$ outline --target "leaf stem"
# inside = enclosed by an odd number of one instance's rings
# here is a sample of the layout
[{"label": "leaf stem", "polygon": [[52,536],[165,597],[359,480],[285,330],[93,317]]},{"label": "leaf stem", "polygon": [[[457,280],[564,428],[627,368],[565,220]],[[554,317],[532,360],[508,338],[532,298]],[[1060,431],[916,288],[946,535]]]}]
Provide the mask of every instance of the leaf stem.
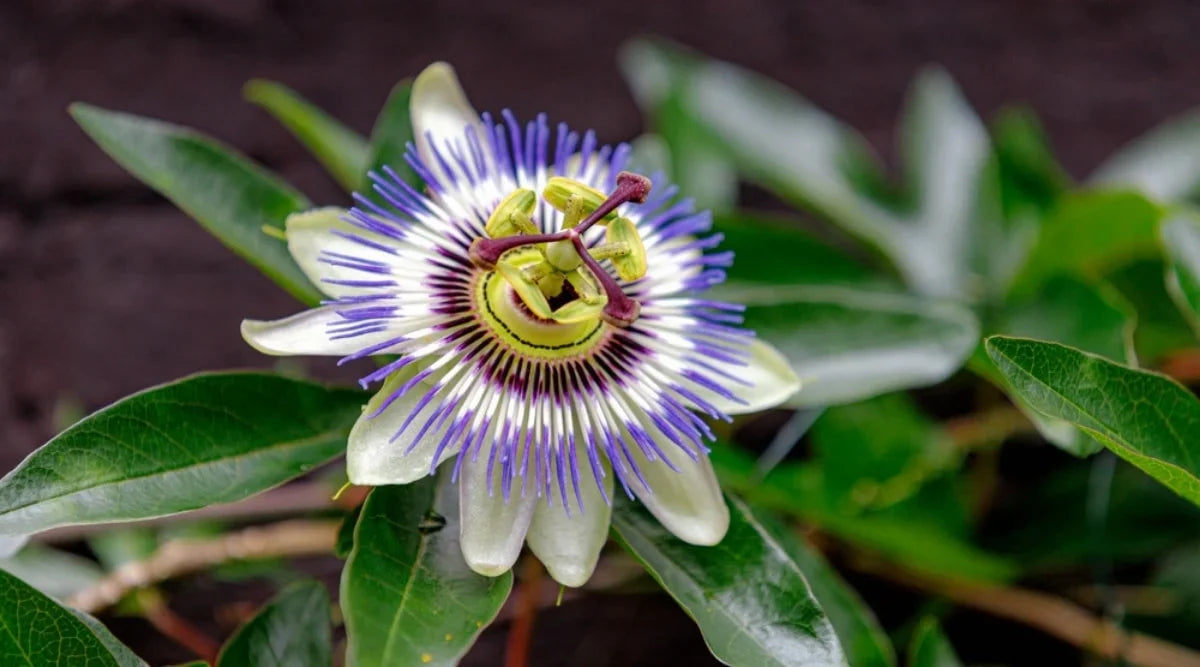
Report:
[{"label": "leaf stem", "polygon": [[1073,602],[1040,591],[965,581],[919,573],[871,558],[854,558],[848,564],[855,569],[882,578],[909,588],[943,597],[960,605],[1033,627],[1106,660],[1121,660],[1146,667],[1200,667],[1200,654],[1185,647],[1137,632],[1125,630],[1111,621],[1096,616]]},{"label": "leaf stem", "polygon": [[326,554],[333,551],[340,521],[318,520],[293,520],[262,526],[255,526],[209,539],[177,539],[166,543],[146,559],[127,563],[92,585],[78,592],[67,601],[67,605],[92,614],[113,605],[129,593],[172,578],[204,570],[229,561]]}]

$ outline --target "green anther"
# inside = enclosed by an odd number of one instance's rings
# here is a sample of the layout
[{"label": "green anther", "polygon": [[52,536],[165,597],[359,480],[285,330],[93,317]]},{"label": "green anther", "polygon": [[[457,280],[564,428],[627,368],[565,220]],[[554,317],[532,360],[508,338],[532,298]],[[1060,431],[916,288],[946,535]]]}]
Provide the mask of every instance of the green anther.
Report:
[{"label": "green anther", "polygon": [[594,277],[585,268],[579,268],[565,274],[566,279],[572,286],[581,301],[591,304],[601,303],[602,304],[607,302],[607,298],[596,282]]},{"label": "green anther", "polygon": [[537,201],[537,196],[534,191],[526,189],[517,189],[510,194],[498,205],[489,218],[484,229],[490,238],[498,238],[523,234],[535,234],[539,231],[530,217],[536,209]]},{"label": "green anther", "polygon": [[542,292],[549,298],[553,298],[559,296],[562,292],[565,281],[564,274],[557,272],[551,272],[544,276],[537,278],[537,283]]},{"label": "green anther", "polygon": [[564,305],[552,313],[551,320],[564,324],[596,319],[601,315],[608,301],[602,298],[599,302],[587,302],[580,300],[574,300]]},{"label": "green anther", "polygon": [[588,211],[585,207],[585,202],[583,197],[578,194],[571,194],[567,199],[563,209],[564,217],[562,225],[564,229],[577,226],[586,216]]},{"label": "green anther", "polygon": [[606,232],[606,243],[612,245],[622,244],[626,245],[626,253],[610,258],[620,278],[627,281],[636,280],[644,276],[647,270],[647,260],[644,246],[636,227],[632,221],[624,217],[620,217],[608,225]]},{"label": "green anther", "polygon": [[557,241],[547,244],[545,251],[546,258],[549,264],[559,271],[566,272],[571,271],[582,265],[583,261],[579,256],[572,243],[565,240],[563,241]]},{"label": "green anther", "polygon": [[544,319],[551,319],[552,311],[546,296],[542,291],[536,281],[528,277],[523,269],[502,260],[496,267],[501,276],[509,283],[520,298],[533,314]]},{"label": "green anther", "polygon": [[[571,220],[572,215],[579,215],[575,210],[568,212],[568,204],[575,206],[581,205],[584,211],[590,212],[600,207],[607,200],[607,196],[596,190],[580,182],[562,177],[552,177],[542,191],[543,198],[558,210],[569,213],[568,218],[564,223],[566,227],[572,227],[578,224],[584,215]],[[613,212],[601,219],[598,224],[604,224],[616,218],[617,214]],[[571,202],[572,195],[577,196],[579,204]]]},{"label": "green anther", "polygon": [[590,249],[589,253],[591,257],[597,260],[611,259],[629,254],[631,250],[628,242],[621,241],[601,244]]}]

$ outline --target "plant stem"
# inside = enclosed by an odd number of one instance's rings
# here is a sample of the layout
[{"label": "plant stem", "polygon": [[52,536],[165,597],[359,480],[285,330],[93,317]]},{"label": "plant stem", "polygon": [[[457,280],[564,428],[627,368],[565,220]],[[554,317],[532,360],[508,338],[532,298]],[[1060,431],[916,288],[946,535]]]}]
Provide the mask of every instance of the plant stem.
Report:
[{"label": "plant stem", "polygon": [[516,602],[517,606],[507,640],[505,655],[505,667],[527,667],[529,663],[529,653],[534,624],[540,601],[543,575],[541,563],[534,557],[528,555],[522,563],[519,596]]},{"label": "plant stem", "polygon": [[859,558],[849,564],[854,568],[916,590],[944,597],[958,604],[1032,627],[1107,660],[1121,660],[1146,667],[1200,667],[1200,654],[1182,646],[1136,632],[1124,630],[1115,623],[1098,617],[1072,602],[1046,593],[1025,589],[964,581],[918,573],[873,559]]},{"label": "plant stem", "polygon": [[172,578],[204,570],[228,561],[327,554],[334,549],[340,521],[294,520],[263,526],[256,526],[208,539],[180,539],[167,542],[145,560],[129,562],[94,584],[74,595],[67,601],[68,605],[89,613],[94,613],[114,604],[130,592],[150,586]]}]

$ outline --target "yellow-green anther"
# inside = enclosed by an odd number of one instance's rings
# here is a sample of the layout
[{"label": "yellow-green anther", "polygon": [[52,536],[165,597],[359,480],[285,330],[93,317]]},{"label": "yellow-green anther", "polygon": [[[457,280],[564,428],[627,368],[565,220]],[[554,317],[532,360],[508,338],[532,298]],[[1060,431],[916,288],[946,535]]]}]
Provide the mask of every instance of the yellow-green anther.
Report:
[{"label": "yellow-green anther", "polygon": [[552,314],[550,319],[563,324],[595,319],[599,317],[607,303],[606,299],[602,298],[597,302],[588,302],[580,300],[574,300],[562,306]]},{"label": "yellow-green anther", "polygon": [[610,258],[620,278],[627,281],[636,280],[644,276],[647,270],[647,263],[645,249],[636,227],[632,221],[624,217],[620,217],[608,225],[606,232],[606,240],[608,244],[624,244],[628,247],[625,253]]},{"label": "yellow-green anther", "polygon": [[579,256],[571,241],[555,241],[548,244],[545,249],[546,260],[556,269],[563,272],[571,271],[582,265],[583,261]]},{"label": "yellow-green anther", "polygon": [[590,272],[581,267],[565,274],[567,281],[571,284],[580,300],[586,303],[593,304],[600,303],[602,304],[607,302],[607,298],[595,281],[595,278],[591,276]]},{"label": "yellow-green anther", "polygon": [[554,298],[561,294],[565,280],[563,274],[556,272],[551,272],[544,276],[537,278],[537,283],[542,292],[549,298]]},{"label": "yellow-green anther", "polygon": [[534,191],[522,188],[514,191],[510,194],[498,205],[489,218],[486,224],[485,231],[492,238],[498,238],[523,234],[536,234],[539,230],[530,217],[536,209],[537,201],[537,196]]},{"label": "yellow-green anther", "polygon": [[631,250],[629,242],[616,242],[600,244],[590,249],[589,253],[594,259],[598,260],[611,259],[629,254]]},{"label": "yellow-green anther", "polygon": [[562,225],[564,229],[577,226],[586,216],[588,211],[585,207],[585,202],[583,197],[578,194],[571,194],[567,199],[563,209],[564,217]]},{"label": "yellow-green anther", "polygon": [[502,260],[496,265],[496,269],[500,274],[512,287],[522,301],[533,314],[544,319],[550,319],[553,313],[548,301],[536,281],[529,278],[523,269]]},{"label": "yellow-green anther", "polygon": [[[579,204],[574,202],[573,206],[581,205],[584,211],[591,212],[598,208],[608,199],[606,195],[580,182],[562,177],[552,177],[547,183],[542,193],[545,200],[557,209],[566,213],[572,195],[577,195]],[[612,212],[601,219],[599,224],[603,224],[616,218],[616,213]],[[579,219],[575,219],[566,227],[572,227],[578,224]]]}]

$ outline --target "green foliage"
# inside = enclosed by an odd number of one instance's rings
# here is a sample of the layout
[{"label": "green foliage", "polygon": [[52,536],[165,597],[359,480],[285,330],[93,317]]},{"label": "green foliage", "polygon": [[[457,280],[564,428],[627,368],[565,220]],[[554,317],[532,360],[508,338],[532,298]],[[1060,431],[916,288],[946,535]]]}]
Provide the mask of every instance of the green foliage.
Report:
[{"label": "green foliage", "polygon": [[68,610],[7,572],[0,572],[0,625],[5,629],[0,634],[0,662],[6,665],[27,665],[31,667],[66,664],[88,667],[133,667],[146,665],[135,657],[96,621],[80,613]]},{"label": "green foliage", "polygon": [[623,546],[647,567],[648,571],[697,622],[713,654],[728,664],[741,665],[845,664],[846,660],[832,625],[820,607],[789,548],[796,546],[779,530],[762,522],[747,504],[730,497],[732,519],[728,534],[716,547],[696,547],[679,541],[644,509],[631,503],[620,503],[614,508],[613,529]]},{"label": "green foliage", "polygon": [[499,611],[512,586],[511,572],[491,579],[472,572],[464,561],[459,547],[458,490],[446,473],[408,485],[378,487],[371,492],[356,524],[353,547],[342,574],[341,604],[349,637],[348,662],[358,666],[382,665],[455,664]]},{"label": "green foliage", "polygon": [[311,203],[302,195],[273,174],[219,143],[190,129],[128,114],[104,110],[87,104],[74,104],[70,113],[83,129],[117,162],[190,215],[222,242],[306,304],[315,304],[322,296],[304,275],[280,240],[264,233],[264,228],[282,229],[287,215],[312,207]]},{"label": "green foliage", "polygon": [[936,620],[932,618],[924,618],[917,627],[910,644],[907,664],[911,667],[961,667],[962,663],[957,657],[948,640],[942,632]]},{"label": "green foliage", "polygon": [[331,665],[331,610],[329,596],[321,583],[314,581],[300,581],[287,587],[271,600],[249,621],[240,628],[222,649],[217,661],[217,667],[289,667],[295,665]]},{"label": "green foliage", "polygon": [[243,92],[246,99],[264,108],[291,131],[329,171],[334,178],[349,191],[361,186],[368,162],[368,145],[360,136],[282,84],[263,80],[252,80],[245,85]]},{"label": "green foliage", "polygon": [[[714,227],[738,258],[714,297],[745,304],[745,324],[783,353],[805,384],[787,406],[820,416],[807,434],[793,432],[767,467],[742,448],[719,442],[711,457],[725,488],[734,491],[730,532],[716,548],[684,545],[639,506],[618,498],[613,519],[615,537],[698,624],[715,657],[731,664],[897,664],[889,637],[865,601],[838,575],[843,553],[928,577],[1006,583],[1020,575],[1050,589],[1116,562],[1176,595],[1173,609],[1155,616],[1131,608],[1130,624],[1193,644],[1200,613],[1195,544],[1200,537],[1200,402],[1186,387],[1147,369],[1196,347],[1200,328],[1200,219],[1191,206],[1200,196],[1200,125],[1195,114],[1166,124],[1113,155],[1081,189],[1062,169],[1033,111],[1007,107],[985,127],[945,70],[926,68],[912,82],[898,125],[897,174],[891,174],[862,135],[775,81],[666,43],[640,40],[623,50],[622,64],[653,133],[635,140],[637,164],[664,168],[685,194],[715,212]],[[66,525],[139,520],[242,499],[303,474],[341,454],[366,395],[261,373],[222,373],[190,377],[128,397],[72,425],[0,480],[0,538],[10,553],[32,533]],[[344,515],[334,551],[344,558],[340,606],[347,626],[347,664],[452,664],[462,657],[508,598],[514,576],[482,577],[469,570],[460,553],[458,493],[444,472],[413,484],[375,488],[361,507]],[[77,103],[70,113],[103,150],[292,294],[310,305],[321,299],[277,237],[287,216],[312,205],[281,179],[194,130]],[[90,560],[34,544],[0,563],[3,664],[144,664],[92,617],[65,609],[27,584],[63,598],[96,581],[102,570]],[[367,139],[279,83],[252,80],[244,93],[287,127],[345,188],[376,199],[366,172],[389,167],[411,184],[420,182],[402,157],[412,135],[409,81],[394,86]],[[230,640],[217,664],[330,664],[330,599],[319,583],[303,582],[284,589]],[[152,530],[123,528],[92,537],[87,544],[108,570],[149,555],[159,542]],[[905,663],[918,667],[961,664],[935,619],[911,617],[891,629],[914,627]],[[1102,485],[1085,462],[1048,450],[1030,467],[1011,440],[1035,441],[1031,425],[1049,442],[1080,458],[1107,447],[1129,463]],[[742,210],[737,199],[743,179],[798,209],[786,214]],[[775,515],[800,524],[833,546],[831,563]],[[765,442],[763,420],[738,422],[720,435]]]},{"label": "green foliage", "polygon": [[1162,375],[1133,369],[1059,344],[1016,338],[992,337],[986,343],[989,354],[1009,383],[1035,409],[1047,415],[1073,423],[1120,456],[1192,502],[1200,505],[1200,468],[1196,456],[1200,443],[1195,440],[1195,434],[1200,433],[1200,401],[1184,387]]},{"label": "green foliage", "polygon": [[138,393],[90,416],[45,444],[0,481],[0,531],[10,534],[32,533],[63,525],[133,520],[170,514],[244,498],[294,478],[331,459],[343,450],[347,432],[359,414],[363,398],[359,392],[333,389],[262,373],[230,372],[198,375]]}]

